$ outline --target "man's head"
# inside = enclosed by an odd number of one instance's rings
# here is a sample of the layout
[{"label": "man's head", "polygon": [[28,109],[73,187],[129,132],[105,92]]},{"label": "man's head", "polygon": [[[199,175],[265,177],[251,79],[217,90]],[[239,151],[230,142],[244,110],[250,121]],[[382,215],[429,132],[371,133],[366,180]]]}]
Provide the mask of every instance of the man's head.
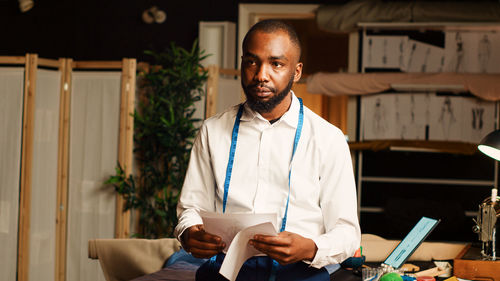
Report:
[{"label": "man's head", "polygon": [[243,53],[241,65],[241,82],[249,105],[256,111],[262,114],[269,114],[270,117],[277,114],[280,116],[289,108],[290,100],[284,100],[289,95],[293,82],[299,81],[302,70],[302,63],[299,62],[301,49],[299,40],[297,35],[291,26],[283,22],[275,20],[266,20],[258,23],[252,27],[246,35],[243,41]]}]

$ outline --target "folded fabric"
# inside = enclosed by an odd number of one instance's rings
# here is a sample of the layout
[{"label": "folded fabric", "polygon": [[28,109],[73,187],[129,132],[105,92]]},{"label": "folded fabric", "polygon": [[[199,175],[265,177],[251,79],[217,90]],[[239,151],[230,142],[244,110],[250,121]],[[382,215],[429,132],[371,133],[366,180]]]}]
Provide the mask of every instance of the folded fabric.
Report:
[{"label": "folded fabric", "polygon": [[396,84],[403,85],[418,85],[431,87],[444,86],[462,86],[464,91],[468,91],[472,94],[482,99],[490,101],[496,101],[500,100],[500,94],[497,92],[500,87],[500,74],[457,73],[325,73],[319,72],[307,77],[307,90],[309,93],[322,94],[331,96],[340,95],[359,95],[379,93],[385,91],[390,90],[392,86]]},{"label": "folded fabric", "polygon": [[152,240],[144,239],[101,239],[89,240],[89,258],[95,259],[99,259],[102,270],[107,281],[115,281],[130,280],[137,277],[155,272],[160,270],[165,262],[172,254],[180,249],[180,244],[175,238],[165,238]]},{"label": "folded fabric", "polygon": [[[463,250],[466,245],[465,243],[455,243],[433,242],[423,242],[412,255],[409,259],[409,261],[420,261],[443,260],[452,260]],[[387,240],[379,236],[371,234],[362,234],[361,245],[363,248],[363,254],[366,258],[366,262],[381,262],[385,260],[400,241],[398,240]]]}]

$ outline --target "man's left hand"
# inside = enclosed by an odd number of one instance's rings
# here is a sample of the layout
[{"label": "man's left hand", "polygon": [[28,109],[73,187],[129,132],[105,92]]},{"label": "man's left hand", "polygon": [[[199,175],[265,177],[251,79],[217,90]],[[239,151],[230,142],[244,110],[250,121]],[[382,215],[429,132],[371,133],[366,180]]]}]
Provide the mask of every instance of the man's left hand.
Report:
[{"label": "man's left hand", "polygon": [[313,240],[306,238],[294,233],[283,231],[276,236],[272,236],[257,234],[249,242],[253,247],[275,260],[282,265],[285,265],[304,260],[312,261],[314,258],[317,251],[317,247]]}]

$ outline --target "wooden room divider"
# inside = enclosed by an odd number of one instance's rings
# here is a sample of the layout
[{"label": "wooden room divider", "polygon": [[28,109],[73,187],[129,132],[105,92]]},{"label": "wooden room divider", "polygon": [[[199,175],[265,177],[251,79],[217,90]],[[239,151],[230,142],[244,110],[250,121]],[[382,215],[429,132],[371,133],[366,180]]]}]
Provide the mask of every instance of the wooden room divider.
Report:
[{"label": "wooden room divider", "polygon": [[[82,92],[73,85],[83,74],[86,85],[100,84],[97,80],[108,79],[101,88],[104,101],[113,106],[113,100],[108,95],[116,95],[116,125],[104,120],[102,132],[116,127],[116,148],[106,146],[105,150],[117,149],[115,159],[107,160],[112,165],[111,170],[119,163],[129,175],[132,171],[133,127],[133,117],[135,93],[136,60],[127,58],[120,61],[83,62],[65,58],[57,60],[39,58],[35,53],[24,56],[8,57],[0,56],[0,87],[4,122],[0,122],[0,142],[5,149],[0,150],[0,175],[13,174],[0,182],[0,240],[10,247],[0,257],[3,276],[10,280],[35,280],[69,280],[67,268],[68,260],[68,214],[72,208],[79,209],[83,206],[71,206],[68,202],[69,194],[75,191],[69,190],[71,175],[71,162],[78,162],[77,155],[70,155],[70,149],[77,140],[70,137],[70,133],[79,131],[78,126],[71,128],[72,116],[82,110],[83,104],[72,103],[72,92]],[[130,236],[130,213],[123,211],[122,199],[109,187],[117,203],[113,207],[113,221],[111,237],[122,238]],[[80,240],[85,241],[82,251],[85,255],[77,255],[77,260],[71,264],[91,263],[87,258],[86,236],[78,233]],[[96,274],[80,274],[78,280],[89,280],[102,279],[99,264],[95,263]],[[103,181],[97,183],[97,192],[91,193],[91,197],[102,192]],[[89,80],[93,73],[98,74],[95,83]],[[87,147],[98,146],[102,143],[87,143]],[[86,92],[81,100],[90,100]],[[98,132],[86,130],[88,136]],[[73,223],[77,225],[81,223],[75,218]],[[116,85],[110,88],[106,83]],[[16,174],[16,166],[21,171]],[[109,109],[103,108],[99,113]],[[106,201],[100,203],[107,205]]]}]

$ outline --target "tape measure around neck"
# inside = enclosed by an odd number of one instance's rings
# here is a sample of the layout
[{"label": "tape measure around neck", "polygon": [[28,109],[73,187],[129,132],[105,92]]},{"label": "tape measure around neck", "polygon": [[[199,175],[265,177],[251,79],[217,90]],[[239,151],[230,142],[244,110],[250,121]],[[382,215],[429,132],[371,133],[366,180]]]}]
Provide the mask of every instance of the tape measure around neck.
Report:
[{"label": "tape measure around neck", "polygon": [[[241,117],[243,112],[243,103],[239,108],[238,112],[236,116],[235,121],[233,128],[228,162],[226,170],[226,175],[224,184],[223,207],[223,213],[225,213],[227,203],[227,199],[229,190],[229,186],[232,173],[236,148],[239,129]],[[292,154],[291,158],[290,163],[292,163],[294,155],[296,151],[300,138],[302,130],[304,117],[303,108],[303,103],[301,98],[298,98],[300,106],[297,126],[294,139]],[[282,221],[280,232],[284,231],[286,226],[287,216],[288,209],[290,196],[291,186],[290,182],[291,178],[292,165],[290,165],[289,173],[288,178],[288,192],[286,206],[284,215]]]}]

